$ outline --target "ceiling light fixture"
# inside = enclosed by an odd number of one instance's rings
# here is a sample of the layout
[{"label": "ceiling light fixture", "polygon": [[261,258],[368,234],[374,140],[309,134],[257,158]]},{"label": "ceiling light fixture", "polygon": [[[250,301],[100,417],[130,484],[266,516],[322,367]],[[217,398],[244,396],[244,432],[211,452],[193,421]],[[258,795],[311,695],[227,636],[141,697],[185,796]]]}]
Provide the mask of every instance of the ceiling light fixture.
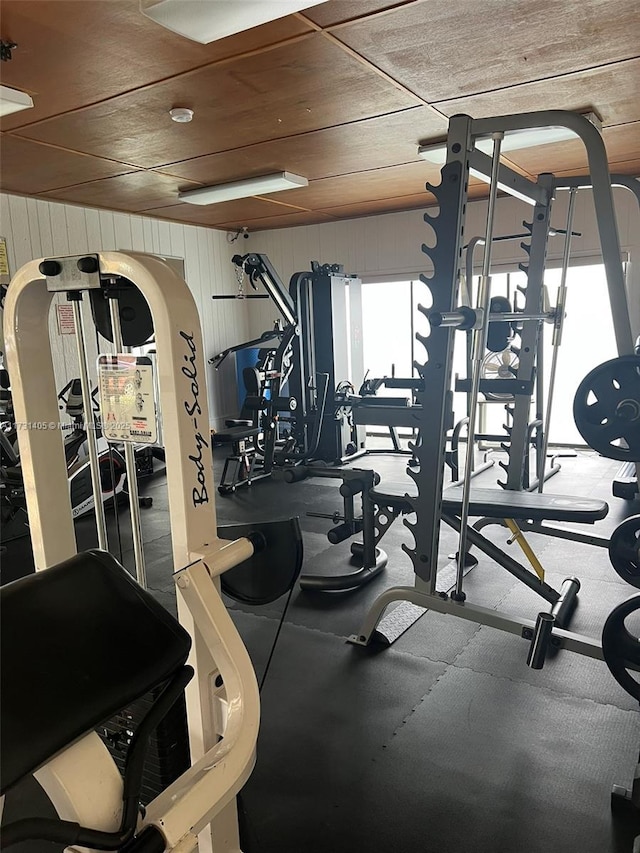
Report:
[{"label": "ceiling light fixture", "polygon": [[[545,127],[543,128],[530,128],[506,132],[501,145],[501,154],[505,154],[511,151],[533,148],[549,144],[577,139],[576,133],[565,127]],[[419,146],[418,151],[419,156],[429,162],[442,166],[446,160],[447,145],[446,141],[442,141]],[[476,138],[474,142],[475,148],[491,156],[493,149],[493,140],[489,138]],[[582,114],[591,121],[596,127],[601,128],[601,124],[595,113]]]},{"label": "ceiling light fixture", "polygon": [[254,196],[307,186],[309,181],[305,178],[288,172],[281,172],[274,174],[266,175],[208,187],[204,187],[179,193],[179,200],[193,204],[202,205],[216,204],[221,202]]},{"label": "ceiling light fixture", "polygon": [[204,44],[220,39],[319,4],[327,0],[140,0],[140,10],[142,14],[164,27],[194,41]]},{"label": "ceiling light fixture", "polygon": [[27,94],[18,90],[2,85],[0,85],[0,116],[5,116],[26,109],[33,108],[34,104],[32,98]]}]

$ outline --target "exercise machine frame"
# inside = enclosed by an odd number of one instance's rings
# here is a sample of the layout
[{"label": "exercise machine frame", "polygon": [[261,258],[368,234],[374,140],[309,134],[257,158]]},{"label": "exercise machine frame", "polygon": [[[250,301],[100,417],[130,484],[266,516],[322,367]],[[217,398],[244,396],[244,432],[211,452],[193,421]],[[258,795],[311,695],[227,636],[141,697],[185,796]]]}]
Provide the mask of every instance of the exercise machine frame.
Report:
[{"label": "exercise machine frame", "polygon": [[[587,119],[575,113],[563,111],[544,111],[474,120],[465,114],[450,118],[446,161],[439,186],[426,185],[438,202],[438,214],[424,213],[436,236],[435,245],[421,247],[433,264],[432,277],[420,276],[432,298],[432,307],[419,309],[428,317],[431,311],[446,315],[456,311],[468,186],[471,170],[489,180],[494,204],[498,187],[533,206],[532,222],[527,227],[531,234],[527,272],[532,295],[524,309],[529,313],[539,313],[551,204],[555,188],[562,183],[545,174],[535,183],[498,162],[499,141],[495,144],[493,159],[474,147],[474,140],[485,136],[498,140],[507,132],[552,126],[567,127],[584,143],[590,167],[589,185],[593,188],[596,216],[607,279],[617,347],[621,355],[634,351],[605,145],[599,132]],[[539,636],[535,623],[468,603],[462,594],[442,597],[436,589],[442,498],[446,428],[452,417],[449,412],[454,328],[447,326],[433,327],[428,338],[416,335],[426,350],[427,360],[417,367],[426,380],[420,424],[421,443],[414,451],[420,467],[406,471],[417,487],[417,495],[406,498],[415,520],[404,522],[413,535],[413,546],[404,546],[413,564],[415,586],[390,588],[375,601],[353,641],[363,645],[370,643],[386,607],[396,600],[418,606],[406,620],[408,628],[428,608],[492,626],[529,638]],[[528,358],[522,357],[514,388],[516,402],[510,437],[507,489],[521,489],[527,437],[531,377],[537,329],[535,324]],[[603,657],[599,643],[555,627],[549,634],[546,641],[597,658]],[[462,538],[467,536],[467,520],[464,505],[461,520]],[[487,250],[493,234],[488,226]],[[458,560],[463,561],[465,549],[461,546]],[[456,592],[461,593],[461,570]],[[517,403],[519,394],[527,405]]]},{"label": "exercise machine frame", "polygon": [[[252,556],[255,546],[246,537],[229,543],[217,535],[206,384],[200,321],[189,287],[162,259],[138,253],[106,252],[98,254],[55,259],[60,272],[43,276],[40,260],[27,263],[15,274],[6,296],[4,325],[8,365],[14,380],[13,395],[17,421],[48,423],[59,419],[48,324],[49,310],[54,292],[67,292],[77,305],[85,289],[102,287],[104,277],[124,277],[134,282],[150,305],[158,346],[159,393],[164,429],[168,491],[179,620],[193,638],[190,662],[196,673],[186,692],[192,767],[149,804],[138,825],[138,834],[150,826],[158,850],[240,851],[235,797],[253,769],[259,720],[258,686],[250,659],[219,595],[218,575]],[[61,430],[21,430],[19,440],[36,570],[44,570],[76,554],[76,548]],[[62,818],[112,832],[118,830],[122,799],[122,779],[100,736],[91,733],[46,764],[36,775]]]}]

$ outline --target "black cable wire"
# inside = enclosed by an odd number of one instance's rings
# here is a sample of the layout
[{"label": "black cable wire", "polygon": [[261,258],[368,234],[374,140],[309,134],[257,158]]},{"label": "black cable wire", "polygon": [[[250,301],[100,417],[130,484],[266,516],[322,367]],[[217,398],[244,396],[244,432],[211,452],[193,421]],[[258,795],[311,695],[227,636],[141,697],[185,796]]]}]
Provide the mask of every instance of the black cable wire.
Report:
[{"label": "black cable wire", "polygon": [[[239,819],[241,824],[243,849],[247,849],[256,852],[260,843],[258,839],[257,834],[245,806],[242,796],[240,791],[237,796],[238,811]],[[262,677],[259,684],[259,693],[261,695],[285,619],[291,600],[295,583],[295,581],[291,586],[284,606],[273,643],[269,655]],[[246,836],[253,835],[253,841]]]},{"label": "black cable wire", "polygon": [[285,603],[277,630],[259,686],[259,692],[260,694],[265,683],[265,682],[276,647],[289,605],[291,600],[295,582],[291,586]]}]

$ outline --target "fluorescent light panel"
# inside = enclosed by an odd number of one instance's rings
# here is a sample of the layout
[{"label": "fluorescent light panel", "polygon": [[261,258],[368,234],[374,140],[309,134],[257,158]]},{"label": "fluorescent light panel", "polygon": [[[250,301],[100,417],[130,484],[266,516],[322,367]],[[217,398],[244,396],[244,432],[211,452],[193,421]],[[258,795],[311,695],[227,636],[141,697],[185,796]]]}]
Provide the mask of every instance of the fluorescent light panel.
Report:
[{"label": "fluorescent light panel", "polygon": [[34,104],[32,98],[26,93],[11,88],[6,86],[0,85],[0,116],[4,116],[26,109],[33,108]]},{"label": "fluorescent light panel", "polygon": [[140,0],[140,9],[143,14],[162,26],[187,38],[205,44],[220,39],[319,4],[327,0]]},{"label": "fluorescent light panel", "polygon": [[208,205],[243,198],[307,186],[309,181],[305,178],[288,172],[281,172],[274,174],[266,175],[214,186],[200,188],[179,193],[180,201],[201,205]]},{"label": "fluorescent light panel", "polygon": [[[501,155],[513,151],[566,141],[579,138],[572,130],[564,127],[548,127],[544,128],[533,128],[506,132],[501,144]],[[441,166],[445,164],[447,147],[446,142],[431,144],[418,147],[418,155],[427,161]],[[489,138],[474,139],[474,146],[488,155],[492,155],[493,149],[493,140]],[[588,114],[587,116],[595,125],[596,121],[595,114]]]}]

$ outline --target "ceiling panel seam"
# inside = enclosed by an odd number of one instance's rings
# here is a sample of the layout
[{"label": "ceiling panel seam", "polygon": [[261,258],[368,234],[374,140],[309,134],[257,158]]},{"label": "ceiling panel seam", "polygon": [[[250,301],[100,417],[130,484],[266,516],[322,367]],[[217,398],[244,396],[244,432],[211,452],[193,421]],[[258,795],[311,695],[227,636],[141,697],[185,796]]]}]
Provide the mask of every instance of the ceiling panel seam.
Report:
[{"label": "ceiling panel seam", "polygon": [[426,107],[436,116],[448,123],[448,117],[420,95],[380,68],[368,59],[349,46],[340,39],[331,33],[324,30],[320,33],[325,39],[338,46],[348,55],[355,59],[374,73],[387,81],[400,91],[409,96],[414,98],[422,105]]},{"label": "ceiling panel seam", "polygon": [[12,130],[22,130],[35,127],[65,116],[76,114],[127,95],[148,90],[167,82],[182,79],[208,68],[219,67],[231,64],[237,61],[261,54],[308,39],[316,35],[315,31],[291,37],[272,44],[267,45],[197,66],[178,73],[167,76],[141,86],[131,88],[105,98],[75,108],[51,115],[39,120],[21,125],[5,132],[12,132]]},{"label": "ceiling panel seam", "polygon": [[149,170],[162,170],[176,165],[189,163],[206,157],[245,151],[264,145],[310,136],[327,131],[344,128],[374,120],[399,115],[421,109],[423,104],[416,105],[398,110],[380,113],[371,116],[367,116],[338,124],[325,126],[284,136],[267,139],[232,148],[224,149],[197,156],[148,167]]},{"label": "ceiling panel seam", "polygon": [[294,13],[296,17],[307,24],[315,27],[319,30],[326,31],[332,31],[352,25],[352,24],[379,18],[390,14],[404,8],[418,5],[426,1],[424,0],[401,0],[387,8],[355,16],[351,18],[331,24],[322,25],[315,22],[303,12]]},{"label": "ceiling panel seam", "polygon": [[[576,78],[591,71],[597,71],[637,61],[640,57],[639,55],[598,65],[582,68],[556,75],[552,75],[501,87],[469,93],[463,93],[453,98],[434,100],[433,103],[434,108],[441,106],[476,97],[521,89],[527,86],[535,85],[539,83],[570,78]],[[586,103],[585,107],[591,106]]]}]

